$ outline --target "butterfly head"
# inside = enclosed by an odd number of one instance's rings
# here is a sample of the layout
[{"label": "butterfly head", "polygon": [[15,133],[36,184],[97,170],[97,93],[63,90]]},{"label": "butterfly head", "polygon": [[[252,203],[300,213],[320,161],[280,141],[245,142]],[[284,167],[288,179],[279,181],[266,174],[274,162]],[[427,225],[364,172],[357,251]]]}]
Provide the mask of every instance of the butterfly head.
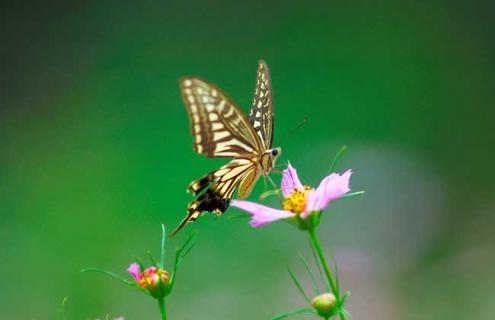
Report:
[{"label": "butterfly head", "polygon": [[281,154],[281,148],[273,148],[266,151],[265,152],[262,158],[262,165],[264,173],[267,174],[275,167],[275,164],[277,159]]}]

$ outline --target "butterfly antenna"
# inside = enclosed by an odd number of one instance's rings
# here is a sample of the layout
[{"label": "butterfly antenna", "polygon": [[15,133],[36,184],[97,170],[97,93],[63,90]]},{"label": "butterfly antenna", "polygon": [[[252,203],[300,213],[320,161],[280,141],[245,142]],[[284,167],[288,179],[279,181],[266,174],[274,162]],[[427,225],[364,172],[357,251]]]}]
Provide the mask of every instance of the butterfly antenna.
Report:
[{"label": "butterfly antenna", "polygon": [[266,176],[265,175],[261,176],[263,177],[263,193],[264,193],[268,191],[267,180]]},{"label": "butterfly antenna", "polygon": [[289,131],[284,135],[280,141],[280,145],[284,145],[283,144],[282,142],[296,132],[307,124],[308,119],[309,118],[305,115],[302,121],[295,127]]}]

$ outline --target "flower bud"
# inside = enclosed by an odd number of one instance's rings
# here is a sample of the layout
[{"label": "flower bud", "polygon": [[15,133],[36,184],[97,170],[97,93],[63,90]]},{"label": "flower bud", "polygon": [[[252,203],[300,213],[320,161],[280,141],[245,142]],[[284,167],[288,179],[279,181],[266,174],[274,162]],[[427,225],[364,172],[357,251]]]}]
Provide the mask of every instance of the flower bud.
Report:
[{"label": "flower bud", "polygon": [[161,296],[165,296],[166,289],[168,288],[170,281],[169,273],[165,270],[160,268],[152,267],[148,267],[143,273],[143,278],[142,278],[143,286],[148,289],[148,290],[153,297],[157,298]]},{"label": "flower bud", "polygon": [[170,284],[170,278],[169,273],[165,270],[160,268],[154,267],[149,267],[142,272],[141,271],[139,265],[134,263],[129,267],[128,272],[132,275],[139,286],[144,289],[147,289],[152,296],[156,298],[163,297],[167,294],[167,290]]},{"label": "flower bud", "polygon": [[335,314],[335,308],[337,304],[337,302],[336,297],[331,293],[325,293],[316,297],[312,300],[312,305],[320,316],[326,318],[327,318]]}]

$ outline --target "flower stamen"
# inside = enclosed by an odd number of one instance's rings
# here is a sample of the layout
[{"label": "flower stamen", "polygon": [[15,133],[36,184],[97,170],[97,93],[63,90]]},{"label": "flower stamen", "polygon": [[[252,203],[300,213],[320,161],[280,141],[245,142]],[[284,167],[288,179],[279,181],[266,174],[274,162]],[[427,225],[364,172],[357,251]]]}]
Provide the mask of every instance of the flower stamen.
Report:
[{"label": "flower stamen", "polygon": [[307,193],[312,189],[308,186],[305,186],[303,190],[294,189],[291,194],[287,197],[285,199],[283,203],[283,209],[295,213],[299,214],[305,211],[307,202],[306,199]]}]

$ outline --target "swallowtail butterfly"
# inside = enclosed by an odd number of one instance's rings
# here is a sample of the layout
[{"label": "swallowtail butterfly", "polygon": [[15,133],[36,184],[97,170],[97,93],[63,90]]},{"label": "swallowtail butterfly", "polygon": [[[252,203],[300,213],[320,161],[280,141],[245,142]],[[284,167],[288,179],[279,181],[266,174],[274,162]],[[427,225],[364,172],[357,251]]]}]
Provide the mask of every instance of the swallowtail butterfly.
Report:
[{"label": "swallowtail butterfly", "polygon": [[180,80],[180,86],[184,103],[187,110],[194,142],[193,147],[196,152],[207,157],[222,158],[233,158],[230,162],[219,168],[192,182],[187,189],[198,197],[188,205],[187,214],[173,234],[175,234],[191,221],[195,221],[203,212],[210,212],[220,215],[228,208],[230,200],[238,188],[238,198],[244,198],[248,196],[258,178],[262,175],[266,176],[274,167],[276,159],[281,153],[281,148],[272,148],[274,113],[269,70],[267,64],[261,60],[258,65],[255,92],[249,117],[245,115],[241,109],[216,86],[206,81],[196,77],[185,77]]}]

